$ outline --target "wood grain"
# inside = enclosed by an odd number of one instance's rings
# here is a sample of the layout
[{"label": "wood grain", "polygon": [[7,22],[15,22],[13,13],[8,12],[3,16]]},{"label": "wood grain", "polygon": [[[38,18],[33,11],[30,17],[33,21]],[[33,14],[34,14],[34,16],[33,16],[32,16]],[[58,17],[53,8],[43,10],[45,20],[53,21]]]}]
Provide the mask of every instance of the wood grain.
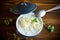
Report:
[{"label": "wood grain", "polygon": [[[22,40],[60,40],[60,10],[56,10],[48,13],[46,13],[46,15],[42,18],[45,24],[44,25],[43,29],[40,34],[34,37],[29,37],[28,39],[24,39],[26,38],[22,36],[17,32],[16,28],[16,24],[14,23],[16,23],[16,19],[17,19],[19,15],[17,15],[13,13],[12,14],[9,10],[9,8],[12,8],[18,4],[18,3],[23,2],[29,2],[35,4],[36,4],[37,8],[35,11],[41,10],[42,9],[47,10],[55,6],[60,4],[60,1],[58,0],[0,0],[0,5],[1,3],[0,10],[0,39],[5,40],[14,40],[13,36],[6,33],[9,32],[11,34],[16,33],[17,37],[20,37],[21,39]],[[8,24],[10,25],[5,25],[4,23],[4,19],[6,19],[7,18],[12,18],[13,19],[12,23]],[[47,30],[47,26],[49,25],[53,25],[55,29],[54,32],[51,32]],[[16,38],[16,40],[17,40],[17,39]]]}]

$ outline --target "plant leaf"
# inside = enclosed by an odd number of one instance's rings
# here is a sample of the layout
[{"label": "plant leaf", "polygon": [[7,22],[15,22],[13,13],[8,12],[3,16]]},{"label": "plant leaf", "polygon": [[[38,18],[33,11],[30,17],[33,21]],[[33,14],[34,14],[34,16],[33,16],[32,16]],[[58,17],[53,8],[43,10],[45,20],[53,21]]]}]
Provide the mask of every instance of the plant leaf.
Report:
[{"label": "plant leaf", "polygon": [[14,39],[16,39],[16,35],[17,36],[14,32],[13,35]]}]

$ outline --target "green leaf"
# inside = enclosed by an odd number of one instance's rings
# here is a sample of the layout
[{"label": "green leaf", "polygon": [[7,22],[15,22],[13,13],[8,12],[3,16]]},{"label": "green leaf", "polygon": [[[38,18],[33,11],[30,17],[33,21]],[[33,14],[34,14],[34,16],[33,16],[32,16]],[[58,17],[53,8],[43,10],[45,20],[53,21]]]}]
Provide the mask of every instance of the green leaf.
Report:
[{"label": "green leaf", "polygon": [[10,17],[9,21],[12,22],[12,19]]},{"label": "green leaf", "polygon": [[11,13],[13,12],[13,9],[11,8],[9,8]]},{"label": "green leaf", "polygon": [[54,31],[54,26],[50,25],[48,25],[47,29],[52,32]]},{"label": "green leaf", "polygon": [[11,17],[10,19],[6,19],[4,20],[4,24],[9,25],[11,23],[9,22],[13,22],[12,21]]},{"label": "green leaf", "polygon": [[16,39],[16,35],[17,36],[14,32],[13,35],[14,39]]},{"label": "green leaf", "polygon": [[51,29],[51,25],[48,25],[47,29],[50,30]]},{"label": "green leaf", "polygon": [[8,25],[10,24],[9,20],[5,19],[4,22],[7,26]]},{"label": "green leaf", "polygon": [[11,33],[7,32],[8,35],[13,35]]},{"label": "green leaf", "polygon": [[51,33],[52,32],[55,30],[51,29]]},{"label": "green leaf", "polygon": [[34,22],[38,22],[38,18],[34,18],[33,20]]},{"label": "green leaf", "polygon": [[21,40],[18,36],[17,40]]},{"label": "green leaf", "polygon": [[52,26],[52,29],[54,29],[54,26]]}]

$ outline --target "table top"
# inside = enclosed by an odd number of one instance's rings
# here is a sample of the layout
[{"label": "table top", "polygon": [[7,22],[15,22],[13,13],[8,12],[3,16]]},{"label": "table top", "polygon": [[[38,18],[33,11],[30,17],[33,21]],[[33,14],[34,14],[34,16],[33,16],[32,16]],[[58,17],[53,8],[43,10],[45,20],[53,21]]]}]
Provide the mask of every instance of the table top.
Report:
[{"label": "table top", "polygon": [[[59,40],[60,39],[60,10],[56,10],[46,13],[46,15],[42,18],[44,22],[44,26],[40,34],[34,37],[29,37],[27,38],[27,37],[25,37],[18,33],[18,31],[16,30],[16,20],[18,18],[19,15],[10,12],[9,8],[12,8],[19,3],[19,1],[16,1],[17,0],[11,1],[11,0],[8,1],[4,1],[2,0],[0,3],[2,5],[0,6],[0,39],[2,39],[2,40],[19,40],[20,37],[20,40]],[[35,11],[41,10],[40,9],[44,9],[44,10],[47,10],[57,5],[59,5],[59,2],[57,4],[56,1],[54,3],[49,2],[49,3],[47,1],[46,2],[41,1],[41,3],[35,1],[35,3],[32,1],[32,3],[33,3],[37,5],[37,9]],[[51,32],[47,30],[47,27],[48,25],[53,25],[54,26],[54,32]],[[12,19],[12,22],[9,25],[6,25],[4,24],[4,20],[7,18],[7,19]],[[16,36],[17,38],[14,38],[13,34],[16,34]],[[25,2],[21,0],[22,2]],[[28,1],[28,2],[31,2],[31,1]],[[26,0],[25,0],[26,1]]]}]

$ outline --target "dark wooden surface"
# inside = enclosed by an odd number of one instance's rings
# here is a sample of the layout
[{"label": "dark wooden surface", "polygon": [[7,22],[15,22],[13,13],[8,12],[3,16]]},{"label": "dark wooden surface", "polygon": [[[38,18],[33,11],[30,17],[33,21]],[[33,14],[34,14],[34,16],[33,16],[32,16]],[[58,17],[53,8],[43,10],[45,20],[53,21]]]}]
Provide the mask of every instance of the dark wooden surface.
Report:
[{"label": "dark wooden surface", "polygon": [[[46,14],[43,18],[43,20],[45,24],[42,31],[41,32],[38,36],[34,37],[30,37],[27,39],[26,39],[17,33],[16,26],[16,19],[17,19],[19,15],[13,14],[15,13],[10,13],[9,10],[9,8],[12,8],[16,5],[21,2],[29,2],[33,3],[37,5],[37,7],[36,11],[42,9],[47,10],[55,6],[60,4],[60,1],[58,0],[1,0],[0,3],[0,39],[3,40],[1,39],[6,40],[14,40],[13,36],[11,35],[9,35],[15,33],[16,33],[17,37],[20,37],[21,39],[22,40],[60,40],[60,10],[57,10],[47,13]],[[3,21],[3,20],[7,18],[9,18],[13,19],[12,23],[8,24],[10,25],[5,25]],[[46,29],[48,25],[53,25],[55,29],[54,28],[54,32],[50,32]],[[10,33],[11,34],[6,34],[8,33],[6,32]],[[17,40],[16,38],[15,40]]]}]

